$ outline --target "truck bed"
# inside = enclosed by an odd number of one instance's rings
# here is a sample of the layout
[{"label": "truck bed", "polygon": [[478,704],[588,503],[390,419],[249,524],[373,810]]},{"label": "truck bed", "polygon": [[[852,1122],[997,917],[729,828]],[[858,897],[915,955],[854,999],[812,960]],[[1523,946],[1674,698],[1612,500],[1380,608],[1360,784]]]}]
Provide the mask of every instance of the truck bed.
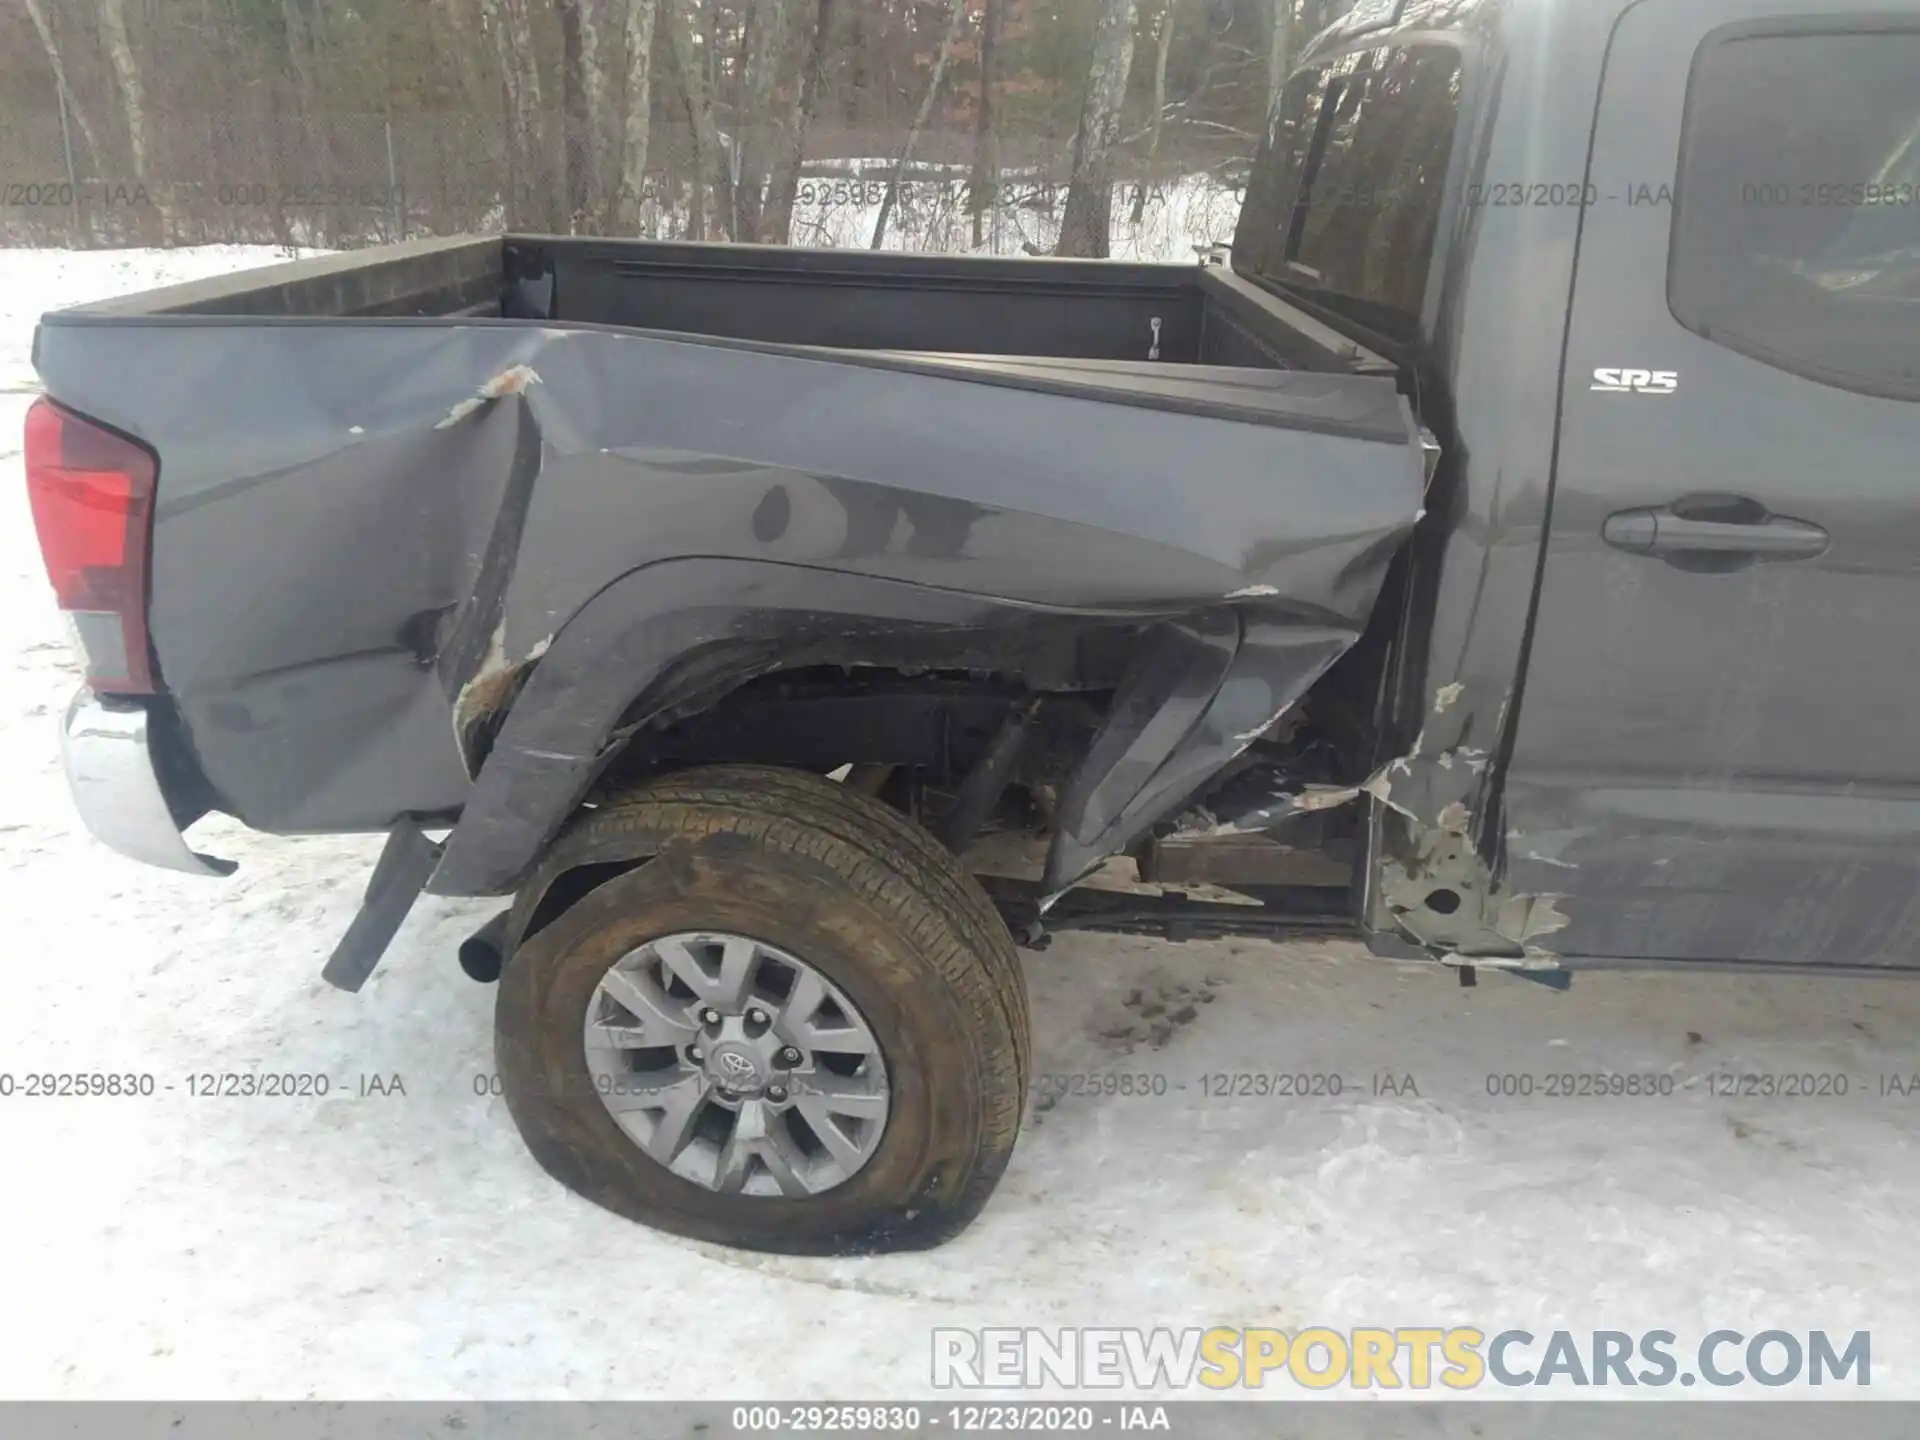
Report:
[{"label": "truck bed", "polygon": [[164,288],[60,312],[63,319],[157,317],[534,319],[668,331],[767,343],[844,349],[1042,357],[1391,375],[1395,367],[1298,309],[1251,285],[1224,267],[1036,258],[1019,259],[554,237],[428,239],[368,252],[349,252]]},{"label": "truck bed", "polygon": [[1104,794],[1095,847],[1127,838],[1226,761],[1359,637],[1392,554],[1419,514],[1431,457],[1388,363],[1220,267],[942,257],[510,236],[427,241],[190,284],[44,317],[35,358],[53,401],[146,445],[160,461],[150,576],[159,733],[175,736],[176,810],[220,809],[269,832],[378,830],[407,818],[461,819],[435,886],[453,894],[508,888],[615,749],[772,668],[823,664],[918,672],[948,666],[1096,689],[1120,678],[1091,658],[1173,616],[1210,615],[1164,642],[1237,698],[1151,766],[1119,740],[1111,756],[1135,789]]}]

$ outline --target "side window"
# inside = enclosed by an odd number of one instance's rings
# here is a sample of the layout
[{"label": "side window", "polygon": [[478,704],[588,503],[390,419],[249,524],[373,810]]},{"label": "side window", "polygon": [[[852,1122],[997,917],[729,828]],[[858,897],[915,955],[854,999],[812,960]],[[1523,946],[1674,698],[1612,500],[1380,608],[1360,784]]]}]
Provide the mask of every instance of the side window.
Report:
[{"label": "side window", "polygon": [[1294,288],[1395,338],[1411,338],[1417,327],[1447,183],[1447,168],[1460,107],[1460,53],[1446,45],[1354,52],[1319,70],[1294,77],[1256,164],[1234,242],[1235,268]]},{"label": "side window", "polygon": [[1840,387],[1896,398],[1920,400],[1920,29],[1852,33],[1737,34],[1709,39],[1695,59],[1689,86],[1668,280],[1669,307],[1680,323],[1704,337],[1767,364]]}]

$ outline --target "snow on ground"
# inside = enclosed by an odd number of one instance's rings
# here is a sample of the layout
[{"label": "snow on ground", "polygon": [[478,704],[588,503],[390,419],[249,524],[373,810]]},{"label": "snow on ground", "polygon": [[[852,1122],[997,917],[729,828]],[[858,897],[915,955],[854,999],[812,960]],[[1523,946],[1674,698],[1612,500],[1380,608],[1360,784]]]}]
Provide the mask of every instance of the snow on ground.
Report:
[{"label": "snow on ground", "polygon": [[[273,258],[223,249],[152,256],[0,252],[0,742],[8,759],[0,833],[0,906],[13,917],[0,970],[0,1076],[16,1077],[0,1122],[0,1397],[884,1397],[927,1392],[932,1326],[1476,1325],[1484,1329],[1872,1330],[1874,1394],[1920,1395],[1920,1276],[1910,1258],[1920,1223],[1920,1099],[1880,1098],[1876,1077],[1920,1071],[1920,985],[1847,980],[1591,975],[1564,995],[1492,975],[1476,990],[1339,945],[1167,944],[1073,936],[1026,958],[1035,1004],[1038,1071],[1167,1077],[1159,1097],[1042,1093],[999,1196],[969,1233],[931,1254],[833,1261],[744,1255],[652,1234],[571,1197],[525,1157],[500,1100],[486,1097],[491,993],[459,975],[452,951],[489,906],[427,899],[361,996],[325,988],[319,965],[355,908],[376,844],[367,838],[271,840],[211,822],[196,838],[242,865],[225,883],[166,874],[119,859],[78,833],[57,764],[56,718],[75,681],[32,540],[17,455],[37,310]],[[1673,1077],[1675,1093],[1660,1098],[1492,1099],[1485,1077],[1600,1069]],[[1725,1070],[1847,1074],[1848,1098],[1773,1100],[1713,1097],[1702,1078]],[[194,1099],[191,1073],[266,1070],[329,1075],[325,1099]],[[1206,1099],[1203,1075],[1280,1070],[1343,1076],[1338,1099]],[[150,1072],[153,1098],[23,1099],[21,1077],[40,1072]],[[405,1094],[360,1094],[360,1075],[399,1076]],[[1419,1094],[1374,1094],[1374,1074],[1411,1077]]]},{"label": "snow on ground", "polygon": [[[1003,172],[997,204],[983,217],[981,243],[975,246],[965,175],[941,175],[936,167],[923,167],[900,184],[882,247],[890,250],[975,251],[1009,256],[1051,254],[1057,244],[1067,187],[1057,181]],[[1140,186],[1130,182],[1112,187],[1110,253],[1117,260],[1193,262],[1196,251],[1230,242],[1242,199],[1238,188],[1208,174],[1194,173]],[[804,176],[797,192],[792,232],[796,243],[839,248],[869,248],[895,166],[892,160],[841,161],[844,176]]]}]

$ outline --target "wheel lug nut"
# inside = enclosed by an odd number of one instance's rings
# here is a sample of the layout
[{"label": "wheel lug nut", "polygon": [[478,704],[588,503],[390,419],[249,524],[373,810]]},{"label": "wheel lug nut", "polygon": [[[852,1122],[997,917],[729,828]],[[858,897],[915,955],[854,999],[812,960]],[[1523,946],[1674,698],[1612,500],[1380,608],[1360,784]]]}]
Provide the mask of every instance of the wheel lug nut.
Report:
[{"label": "wheel lug nut", "polygon": [[697,1062],[704,1059],[704,1052],[701,1046],[696,1044],[689,1047],[688,1054],[690,1059]]},{"label": "wheel lug nut", "polygon": [[776,1086],[769,1089],[767,1093],[769,1100],[777,1103],[786,1101],[788,1091],[783,1087]]},{"label": "wheel lug nut", "polygon": [[703,1024],[710,1025],[716,1025],[720,1023],[722,1017],[717,1010],[710,1008],[702,1010],[701,1017]]},{"label": "wheel lug nut", "polygon": [[788,1066],[797,1065],[802,1058],[799,1051],[792,1047],[785,1047],[780,1053],[779,1058],[781,1063]]},{"label": "wheel lug nut", "polygon": [[757,1008],[749,1011],[747,1017],[749,1021],[757,1025],[763,1025],[767,1023],[768,1017],[765,1011]]}]

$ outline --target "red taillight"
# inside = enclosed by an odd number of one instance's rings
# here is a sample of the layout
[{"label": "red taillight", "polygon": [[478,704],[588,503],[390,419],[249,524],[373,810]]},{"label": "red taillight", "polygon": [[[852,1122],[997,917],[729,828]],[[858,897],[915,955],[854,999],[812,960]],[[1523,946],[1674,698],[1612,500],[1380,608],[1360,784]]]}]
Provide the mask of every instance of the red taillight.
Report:
[{"label": "red taillight", "polygon": [[26,418],[25,457],[28,491],[43,558],[60,607],[67,614],[91,685],[98,691],[147,694],[153,690],[146,617],[147,564],[156,476],[155,460],[139,446],[42,398],[31,405]]}]

